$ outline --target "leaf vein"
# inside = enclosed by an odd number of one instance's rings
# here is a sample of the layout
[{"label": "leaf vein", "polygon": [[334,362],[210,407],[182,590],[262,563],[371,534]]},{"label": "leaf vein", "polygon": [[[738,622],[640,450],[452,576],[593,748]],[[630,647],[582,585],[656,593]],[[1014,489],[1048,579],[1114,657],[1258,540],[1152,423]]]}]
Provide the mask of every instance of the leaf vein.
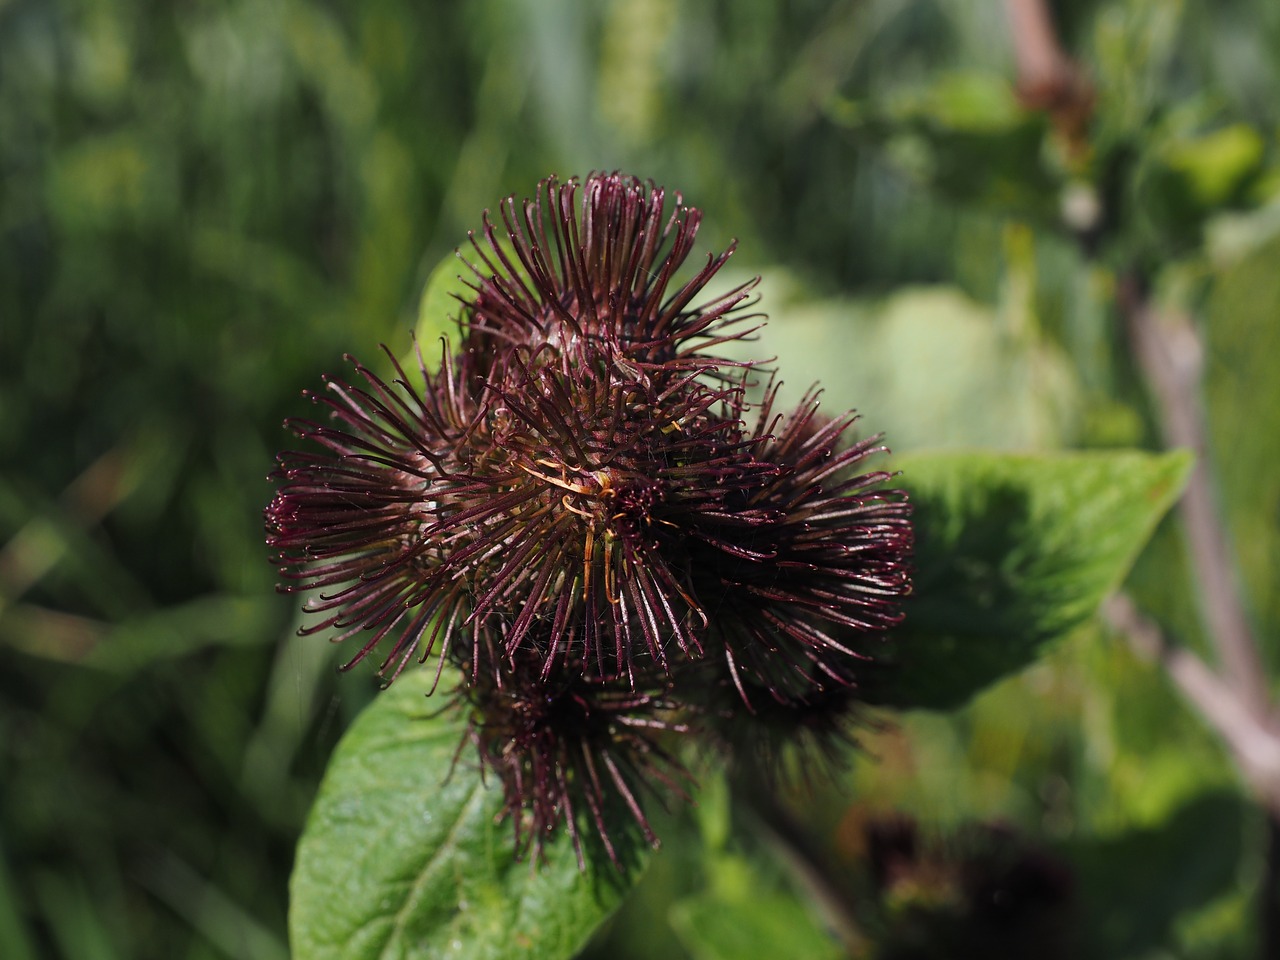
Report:
[{"label": "leaf vein", "polygon": [[458,846],[458,837],[464,825],[474,813],[474,809],[482,800],[487,788],[483,781],[478,781],[462,807],[456,821],[443,841],[429,859],[411,887],[401,908],[396,912],[394,922],[387,941],[379,955],[380,960],[387,960],[393,955],[389,952],[398,943],[402,942],[404,929],[414,912],[414,908],[419,901],[427,881],[448,861],[450,853]]}]

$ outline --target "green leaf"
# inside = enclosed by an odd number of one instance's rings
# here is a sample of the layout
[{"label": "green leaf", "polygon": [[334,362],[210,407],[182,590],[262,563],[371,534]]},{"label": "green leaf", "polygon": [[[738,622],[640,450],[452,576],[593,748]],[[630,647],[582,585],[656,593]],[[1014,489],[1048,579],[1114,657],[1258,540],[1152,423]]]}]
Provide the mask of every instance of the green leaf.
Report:
[{"label": "green leaf", "polygon": [[906,287],[880,300],[838,299],[812,301],[789,289],[771,269],[762,284],[763,300],[778,319],[767,323],[755,341],[727,346],[725,352],[740,360],[776,357],[776,367],[785,373],[778,393],[781,408],[795,404],[815,380],[823,387],[822,406],[829,413],[857,410],[865,433],[883,433],[892,450],[989,447],[1011,450],[1059,448],[1071,439],[1082,394],[1073,369],[1060,348],[1032,332],[1026,306],[1010,297],[1000,311],[977,302],[958,288],[946,286]]},{"label": "green leaf", "polygon": [[466,295],[471,291],[464,280],[470,271],[457,254],[451,253],[439,262],[429,276],[420,299],[415,336],[428,360],[436,353],[435,344],[443,336],[457,338],[458,328],[456,320],[462,309],[457,297]]},{"label": "green leaf", "polygon": [[1006,455],[990,453],[917,454],[898,458],[895,464],[912,499],[916,535],[914,587],[903,628],[896,631],[884,672],[873,681],[872,699],[892,706],[948,709],[959,705],[991,682],[1030,663],[1043,645],[1082,624],[1121,581],[1158,522],[1179,495],[1193,462],[1188,453],[1095,452],[1049,455]]},{"label": "green leaf", "polygon": [[620,901],[636,872],[624,876],[601,857],[588,856],[586,872],[580,872],[572,845],[563,830],[546,845],[544,862],[536,865],[514,860],[511,824],[496,822],[503,805],[502,789],[491,776],[486,784],[468,749],[457,754],[467,725],[457,709],[441,708],[442,696],[425,697],[435,672],[421,669],[404,675],[360,716],[336,749],[299,847],[291,885],[290,934],[294,960],[354,960],[430,958],[571,958]]}]

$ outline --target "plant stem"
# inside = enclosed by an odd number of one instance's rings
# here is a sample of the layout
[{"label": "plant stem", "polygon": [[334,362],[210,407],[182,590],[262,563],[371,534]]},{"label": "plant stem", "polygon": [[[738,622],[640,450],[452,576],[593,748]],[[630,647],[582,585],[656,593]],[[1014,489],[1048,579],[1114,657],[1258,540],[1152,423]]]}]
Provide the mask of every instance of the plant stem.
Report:
[{"label": "plant stem", "polygon": [[1269,704],[1261,661],[1246,615],[1234,574],[1234,564],[1223,522],[1217,510],[1208,464],[1207,432],[1198,400],[1203,350],[1188,317],[1155,310],[1134,277],[1125,277],[1119,286],[1119,305],[1126,318],[1135,355],[1151,387],[1167,446],[1191,448],[1198,459],[1179,505],[1208,632],[1233,691],[1259,717],[1267,715]]},{"label": "plant stem", "polygon": [[1193,449],[1198,459],[1178,507],[1185,531],[1202,617],[1222,671],[1219,675],[1188,651],[1163,644],[1162,663],[1202,715],[1225,738],[1256,797],[1267,808],[1270,836],[1260,894],[1261,958],[1275,958],[1280,928],[1280,844],[1275,841],[1276,818],[1280,816],[1280,725],[1268,691],[1259,650],[1248,622],[1224,519],[1219,511],[1209,468],[1208,433],[1200,401],[1203,348],[1190,319],[1185,314],[1158,310],[1136,274],[1121,277],[1116,302],[1126,320],[1133,352],[1150,389],[1166,445]]},{"label": "plant stem", "polygon": [[[1127,596],[1112,599],[1106,612],[1139,652],[1159,661],[1189,702],[1227,743],[1253,793],[1268,810],[1269,843],[1261,893],[1262,957],[1280,957],[1280,720],[1271,699],[1258,646],[1248,620],[1225,522],[1218,505],[1209,467],[1208,431],[1201,405],[1203,349],[1191,319],[1182,313],[1159,310],[1137,272],[1120,277],[1116,303],[1127,325],[1133,355],[1146,380],[1167,446],[1191,448],[1197,461],[1177,510],[1184,526],[1201,614],[1221,671],[1214,670],[1191,651],[1169,643],[1158,628],[1139,613]],[[1070,144],[1087,147],[1087,129],[1093,102],[1081,72],[1060,46],[1046,0],[1006,0],[1006,11],[1018,66],[1020,91],[1027,106],[1047,111]]]},{"label": "plant stem", "polygon": [[1019,87],[1024,91],[1049,89],[1061,83],[1064,76],[1073,73],[1070,62],[1060,47],[1049,12],[1042,0],[1005,0],[1006,15],[1014,41],[1014,51],[1017,63]]},{"label": "plant stem", "polygon": [[1260,718],[1246,707],[1229,684],[1192,651],[1169,641],[1155,623],[1143,616],[1128,596],[1120,594],[1107,601],[1104,613],[1114,629],[1126,636],[1133,649],[1145,659],[1159,662],[1185,698],[1218,733],[1231,750],[1253,790],[1275,815],[1280,815],[1280,731],[1272,720]]}]

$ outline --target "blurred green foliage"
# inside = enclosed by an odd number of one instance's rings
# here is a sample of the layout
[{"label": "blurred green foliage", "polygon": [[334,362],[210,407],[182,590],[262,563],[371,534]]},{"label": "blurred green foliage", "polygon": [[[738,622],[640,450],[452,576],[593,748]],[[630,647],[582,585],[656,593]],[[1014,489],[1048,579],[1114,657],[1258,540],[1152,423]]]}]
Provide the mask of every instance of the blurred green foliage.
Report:
[{"label": "blurred green foliage", "polygon": [[[678,189],[705,211],[707,248],[741,238],[736,269],[766,272],[762,353],[778,356],[794,390],[822,378],[833,407],[857,406],[896,448],[971,445],[1011,449],[1158,444],[1114,308],[1118,277],[1140,274],[1163,306],[1196,314],[1205,326],[1213,458],[1257,629],[1274,668],[1280,631],[1280,410],[1276,307],[1280,300],[1280,7],[1269,0],[1100,0],[1053,4],[1065,45],[1096,91],[1089,128],[1077,141],[1019,99],[1003,5],[972,0],[491,0],[428,2],[0,0],[0,655],[0,957],[283,958],[292,849],[334,742],[376,687],[367,671],[336,679],[326,643],[294,639],[296,602],[274,595],[259,524],[273,453],[288,442],[280,423],[348,350],[372,362],[378,342],[405,349],[427,273],[504,194],[529,192],[540,176],[620,167]],[[1153,670],[1099,630],[1085,627],[1036,665],[952,715],[913,714],[872,733],[841,787],[796,803],[836,857],[857,860],[846,827],[867,811],[907,810],[937,831],[974,819],[1007,821],[1075,858],[1084,902],[1109,904],[1091,956],[1244,956],[1254,945],[1263,830],[1220,748]],[[618,919],[601,956],[718,955],[696,916],[751,887],[742,870],[762,870],[766,902],[795,903],[758,851],[726,840],[708,866],[687,863],[673,841]],[[1202,644],[1178,533],[1166,525],[1136,569],[1129,588],[1177,637]]]}]

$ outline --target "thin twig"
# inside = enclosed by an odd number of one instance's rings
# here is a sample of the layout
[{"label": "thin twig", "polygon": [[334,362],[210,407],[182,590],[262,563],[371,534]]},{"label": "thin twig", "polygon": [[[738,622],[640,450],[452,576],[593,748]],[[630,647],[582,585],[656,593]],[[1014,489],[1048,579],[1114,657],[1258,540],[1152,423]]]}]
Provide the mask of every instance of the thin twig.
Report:
[{"label": "thin twig", "polygon": [[1184,524],[1208,633],[1234,695],[1259,718],[1265,716],[1270,708],[1259,651],[1247,619],[1235,577],[1233,558],[1216,504],[1208,465],[1208,446],[1203,414],[1197,401],[1202,367],[1202,350],[1189,318],[1170,312],[1157,312],[1132,276],[1122,280],[1117,298],[1127,320],[1134,353],[1152,389],[1167,446],[1191,448],[1198,459],[1178,508]]},{"label": "thin twig", "polygon": [[[1222,671],[1218,673],[1191,651],[1173,644],[1123,596],[1110,600],[1105,612],[1134,648],[1159,661],[1188,701],[1227,743],[1250,787],[1269,812],[1270,839],[1262,895],[1263,956],[1272,958],[1280,947],[1280,718],[1271,702],[1256,641],[1249,624],[1224,521],[1218,507],[1209,467],[1208,434],[1200,399],[1204,352],[1191,320],[1183,314],[1157,309],[1136,273],[1121,277],[1116,302],[1127,324],[1133,353],[1149,386],[1167,446],[1191,448],[1198,458],[1178,508],[1185,530],[1203,620]],[[1088,156],[1087,128],[1092,112],[1092,96],[1082,72],[1061,49],[1046,0],[1006,0],[1006,11],[1018,64],[1020,93],[1028,107],[1046,110],[1077,156]]]},{"label": "thin twig", "polygon": [[1071,63],[1060,47],[1050,15],[1042,0],[1005,0],[1006,14],[1014,42],[1014,52],[1017,63],[1019,86],[1025,90],[1037,90],[1055,87],[1063,82],[1063,78],[1074,72]]},{"label": "thin twig", "polygon": [[1087,131],[1093,112],[1095,97],[1093,86],[1079,65],[1065,53],[1060,44],[1045,0],[1005,0],[1005,8],[1016,60],[1018,93],[1026,108],[1047,112],[1070,157],[1082,160],[1088,153]]},{"label": "thin twig", "polygon": [[1137,653],[1146,659],[1160,663],[1183,695],[1226,742],[1254,791],[1275,813],[1280,814],[1280,729],[1274,720],[1261,718],[1245,706],[1230,685],[1193,652],[1168,640],[1154,622],[1142,615],[1128,595],[1119,594],[1109,599],[1104,609],[1105,616],[1114,629],[1126,636]]}]

